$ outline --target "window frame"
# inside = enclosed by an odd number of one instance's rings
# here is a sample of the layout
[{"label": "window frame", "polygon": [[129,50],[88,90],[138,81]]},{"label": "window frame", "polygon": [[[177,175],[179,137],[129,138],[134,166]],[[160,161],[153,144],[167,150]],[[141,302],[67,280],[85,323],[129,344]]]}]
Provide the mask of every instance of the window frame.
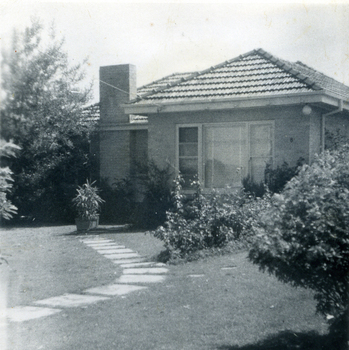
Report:
[{"label": "window frame", "polygon": [[[202,148],[203,144],[202,137],[202,124],[177,124],[176,127],[176,146],[175,150],[176,170],[176,176],[178,176],[179,172],[180,163],[179,148],[180,143],[179,140],[179,130],[182,128],[190,128],[197,127],[198,129],[198,178],[201,183],[202,175]],[[186,191],[190,191],[190,189],[185,189]]]},{"label": "window frame", "polygon": [[[204,171],[206,155],[205,154],[205,148],[203,143],[205,139],[205,128],[223,127],[227,128],[235,126],[245,126],[247,134],[246,156],[245,154],[247,165],[247,175],[251,175],[251,129],[251,125],[267,125],[271,126],[271,131],[272,153],[271,157],[272,161],[272,167],[273,167],[275,156],[275,120],[269,120],[254,121],[245,121],[227,122],[205,123],[191,123],[185,124],[181,123],[176,125],[175,159],[176,177],[179,172],[179,132],[180,128],[187,128],[198,127],[198,178],[202,186],[203,192],[208,192],[212,190],[212,187],[205,187],[205,171]],[[191,192],[194,190],[188,189],[184,189],[185,192]],[[217,190],[221,190],[224,188],[214,188]],[[238,187],[232,187],[232,189],[236,189]]]}]

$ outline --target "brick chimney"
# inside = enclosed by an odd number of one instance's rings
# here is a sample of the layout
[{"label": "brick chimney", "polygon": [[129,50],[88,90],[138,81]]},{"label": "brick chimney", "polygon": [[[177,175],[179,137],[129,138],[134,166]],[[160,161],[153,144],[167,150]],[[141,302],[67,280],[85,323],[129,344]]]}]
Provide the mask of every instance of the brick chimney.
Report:
[{"label": "brick chimney", "polygon": [[136,69],[135,65],[125,64],[123,65],[116,65],[100,67],[100,117],[101,125],[119,124],[128,123],[129,121],[129,116],[125,114],[120,105],[126,103],[135,98],[137,94],[136,77]]}]

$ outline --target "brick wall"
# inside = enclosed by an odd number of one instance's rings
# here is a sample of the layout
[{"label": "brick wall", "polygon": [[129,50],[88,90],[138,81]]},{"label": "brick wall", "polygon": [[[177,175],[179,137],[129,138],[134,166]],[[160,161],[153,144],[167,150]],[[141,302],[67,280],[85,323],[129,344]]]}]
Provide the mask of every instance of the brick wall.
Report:
[{"label": "brick wall", "polygon": [[120,105],[136,97],[137,90],[136,79],[136,67],[129,64],[119,65],[100,67],[100,112],[101,124],[118,123],[128,123],[129,121],[128,115],[124,114],[124,110]]},{"label": "brick wall", "polygon": [[160,167],[164,167],[169,163],[174,170],[176,166],[176,124],[199,124],[237,122],[249,122],[267,120],[273,120],[275,124],[274,137],[274,166],[280,165],[286,161],[291,166],[295,165],[300,157],[304,157],[307,162],[312,159],[314,154],[320,152],[320,144],[321,116],[319,111],[313,111],[311,115],[305,117],[302,113],[302,106],[296,106],[292,107],[278,107],[243,110],[225,111],[215,112],[209,111],[197,112],[189,114],[183,113],[154,114],[149,116],[149,138],[148,143],[149,155]]},{"label": "brick wall", "polygon": [[108,179],[109,184],[122,179],[126,177],[129,173],[130,165],[130,132],[127,130],[121,130],[117,131],[104,131],[100,132],[100,177]]}]

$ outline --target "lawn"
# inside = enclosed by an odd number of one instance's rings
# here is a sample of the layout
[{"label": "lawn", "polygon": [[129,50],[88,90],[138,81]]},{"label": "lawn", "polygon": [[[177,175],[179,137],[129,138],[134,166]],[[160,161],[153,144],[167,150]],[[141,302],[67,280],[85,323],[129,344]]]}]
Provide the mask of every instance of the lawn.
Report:
[{"label": "lawn", "polygon": [[[165,349],[201,350],[210,349],[224,350],[311,349],[331,349],[325,346],[327,325],[323,318],[315,314],[315,303],[309,290],[297,289],[279,282],[272,276],[262,273],[247,260],[247,251],[178,265],[170,265],[165,282],[152,285],[146,290],[130,294],[123,298],[115,298],[84,309],[65,312],[65,322],[59,323],[60,314],[46,318],[44,326],[41,321],[32,321],[32,327],[41,336],[40,343],[31,343],[30,332],[24,327],[9,331],[9,338],[17,337],[27,344],[26,349],[38,349],[47,336],[49,343],[44,349],[140,349],[144,350]],[[81,244],[80,237],[71,233],[71,227],[18,229],[0,232],[1,243],[4,248],[2,252],[16,273],[10,280],[9,302],[12,306],[28,304],[33,300],[69,292],[79,292],[85,288],[111,283],[121,272],[121,268]],[[116,230],[100,230],[99,236],[113,240],[150,258],[161,252],[163,244],[151,236],[140,232],[121,233]],[[49,245],[51,259],[46,268],[37,262],[44,259]],[[53,280],[63,280],[53,287]],[[111,335],[116,346],[112,346],[109,339]],[[76,317],[80,317],[84,321],[76,322]],[[65,334],[71,334],[70,339],[66,338]],[[11,349],[21,349],[14,345]]]},{"label": "lawn", "polygon": [[[323,318],[315,314],[315,304],[312,291],[295,288],[277,281],[275,277],[261,272],[247,260],[247,251],[215,257],[170,267],[170,277],[165,290],[161,285],[146,303],[151,314],[146,318],[150,321],[148,332],[152,329],[162,329],[164,333],[164,344],[174,335],[174,349],[264,349],[274,348],[293,349],[321,349],[324,341],[321,335],[327,333],[327,325]],[[144,255],[155,256],[163,249],[162,242],[140,232],[105,236],[137,251]],[[175,335],[163,329],[173,329],[174,326],[179,331]]]}]

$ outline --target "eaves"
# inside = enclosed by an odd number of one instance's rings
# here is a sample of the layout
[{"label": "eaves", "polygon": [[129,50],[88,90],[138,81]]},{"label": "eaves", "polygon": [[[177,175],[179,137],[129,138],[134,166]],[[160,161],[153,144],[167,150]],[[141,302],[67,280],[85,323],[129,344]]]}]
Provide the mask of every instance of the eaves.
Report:
[{"label": "eaves", "polygon": [[[343,97],[324,90],[289,94],[278,94],[266,96],[240,97],[205,99],[186,100],[171,102],[155,102],[124,104],[121,106],[125,109],[125,114],[133,114],[146,115],[160,113],[187,112],[191,112],[209,110],[215,111],[216,110],[242,109],[251,108],[258,108],[272,106],[294,105],[305,104],[323,104],[329,107],[338,107],[338,100],[343,100]],[[344,98],[343,105],[344,109],[349,110],[349,101]]]}]

